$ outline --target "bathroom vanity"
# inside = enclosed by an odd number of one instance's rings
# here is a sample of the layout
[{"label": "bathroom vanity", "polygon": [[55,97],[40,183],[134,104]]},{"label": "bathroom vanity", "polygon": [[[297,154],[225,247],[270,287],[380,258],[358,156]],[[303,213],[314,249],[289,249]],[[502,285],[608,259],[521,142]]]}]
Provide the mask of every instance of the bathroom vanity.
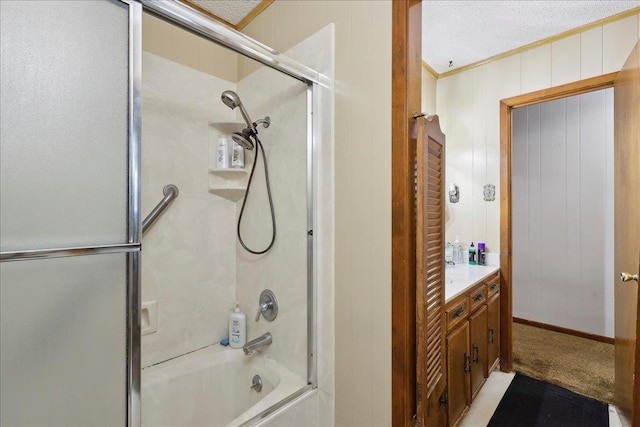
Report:
[{"label": "bathroom vanity", "polygon": [[488,377],[499,363],[500,329],[500,277],[499,266],[479,266],[463,264],[445,269],[446,363],[448,388],[446,393],[448,426],[457,426],[468,411],[471,404]]}]

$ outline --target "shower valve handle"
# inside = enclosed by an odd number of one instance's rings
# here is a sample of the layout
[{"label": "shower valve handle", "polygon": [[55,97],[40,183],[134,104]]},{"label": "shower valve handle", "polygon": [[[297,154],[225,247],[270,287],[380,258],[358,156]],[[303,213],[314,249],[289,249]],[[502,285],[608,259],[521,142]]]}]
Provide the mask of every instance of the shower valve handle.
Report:
[{"label": "shower valve handle", "polygon": [[261,314],[273,308],[273,301],[268,301],[261,304],[257,313],[255,320],[256,322],[259,321],[260,317]]},{"label": "shower valve handle", "polygon": [[275,294],[271,290],[266,289],[261,292],[259,300],[259,308],[256,317],[255,322],[259,321],[261,315],[268,321],[273,321],[277,317],[278,311],[278,303]]}]

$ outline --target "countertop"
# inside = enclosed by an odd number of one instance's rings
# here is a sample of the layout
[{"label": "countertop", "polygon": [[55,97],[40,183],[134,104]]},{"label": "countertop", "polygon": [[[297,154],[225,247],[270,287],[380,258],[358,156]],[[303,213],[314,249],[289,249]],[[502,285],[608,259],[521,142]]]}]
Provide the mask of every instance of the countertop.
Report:
[{"label": "countertop", "polygon": [[492,274],[499,270],[499,266],[481,266],[477,265],[461,264],[462,265],[448,266],[445,269],[445,303],[447,303],[454,298],[463,293]]}]

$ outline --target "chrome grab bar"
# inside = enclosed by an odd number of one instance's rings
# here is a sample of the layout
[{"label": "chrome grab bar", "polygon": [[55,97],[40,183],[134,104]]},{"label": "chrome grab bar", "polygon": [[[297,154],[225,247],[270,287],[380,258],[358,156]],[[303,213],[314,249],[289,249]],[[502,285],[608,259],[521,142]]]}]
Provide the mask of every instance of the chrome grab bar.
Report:
[{"label": "chrome grab bar", "polygon": [[163,189],[164,198],[160,201],[147,217],[143,220],[142,227],[142,233],[144,234],[146,231],[155,221],[164,210],[174,199],[178,197],[179,191],[177,187],[172,184],[167,184]]}]

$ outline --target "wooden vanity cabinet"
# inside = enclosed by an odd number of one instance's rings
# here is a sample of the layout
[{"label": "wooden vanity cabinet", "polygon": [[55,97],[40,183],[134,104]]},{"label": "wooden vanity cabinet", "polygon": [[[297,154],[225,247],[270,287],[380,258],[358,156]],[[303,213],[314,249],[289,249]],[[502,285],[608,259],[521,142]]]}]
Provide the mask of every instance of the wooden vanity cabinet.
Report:
[{"label": "wooden vanity cabinet", "polygon": [[486,378],[494,370],[495,370],[500,360],[500,293],[499,292],[490,297],[487,303],[487,331],[488,335],[487,342],[487,361],[488,371],[487,369]]},{"label": "wooden vanity cabinet", "polygon": [[471,396],[473,401],[486,380],[487,362],[487,338],[488,334],[487,327],[487,306],[484,305],[469,317],[471,353],[470,370],[470,376]]},{"label": "wooden vanity cabinet", "polygon": [[449,333],[446,339],[447,354],[447,414],[450,426],[456,425],[464,416],[468,412],[471,401],[470,392],[470,379],[469,372],[470,350],[469,322],[464,320],[453,332]]},{"label": "wooden vanity cabinet", "polygon": [[499,329],[500,313],[499,271],[446,304],[445,313],[447,324],[446,350],[447,372],[447,406],[448,426],[457,426],[469,410],[471,403],[499,362],[500,328]]}]

